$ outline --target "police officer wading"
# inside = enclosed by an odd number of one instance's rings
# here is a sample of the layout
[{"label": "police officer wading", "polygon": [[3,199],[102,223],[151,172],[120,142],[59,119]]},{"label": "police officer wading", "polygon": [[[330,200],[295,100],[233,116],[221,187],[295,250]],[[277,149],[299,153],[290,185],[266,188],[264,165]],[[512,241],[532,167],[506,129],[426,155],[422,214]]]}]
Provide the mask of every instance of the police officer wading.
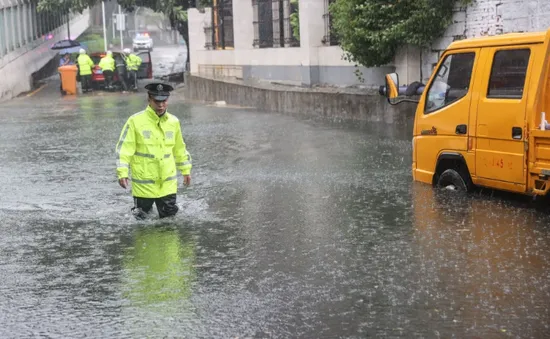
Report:
[{"label": "police officer wading", "polygon": [[127,55],[125,59],[128,79],[128,85],[132,90],[137,90],[137,73],[142,62],[142,59],[138,56],[132,53],[130,49],[126,48],[123,52]]},{"label": "police officer wading", "polygon": [[94,67],[94,63],[92,59],[87,55],[85,49],[79,49],[79,55],[77,59],[78,68],[83,92],[91,91],[91,87],[92,69]]},{"label": "police officer wading", "polygon": [[112,88],[113,73],[115,69],[115,61],[112,55],[112,51],[107,51],[106,56],[102,57],[98,65],[102,70],[105,78],[105,87],[107,90],[111,90]]},{"label": "police officer wading", "polygon": [[117,167],[117,174],[120,186],[124,188],[128,187],[129,170],[131,172],[132,190],[134,201],[133,213],[137,219],[144,219],[151,210],[155,202],[160,219],[177,214],[176,195],[178,183],[177,178],[177,170],[181,171],[184,178],[184,184],[189,185],[191,181],[190,173],[192,168],[191,157],[186,148],[178,118],[166,111],[168,98],[173,87],[169,85],[160,83],[153,83],[144,87],[148,90],[148,107],[143,111],[132,115],[127,121],[122,130],[116,148],[118,156]]}]

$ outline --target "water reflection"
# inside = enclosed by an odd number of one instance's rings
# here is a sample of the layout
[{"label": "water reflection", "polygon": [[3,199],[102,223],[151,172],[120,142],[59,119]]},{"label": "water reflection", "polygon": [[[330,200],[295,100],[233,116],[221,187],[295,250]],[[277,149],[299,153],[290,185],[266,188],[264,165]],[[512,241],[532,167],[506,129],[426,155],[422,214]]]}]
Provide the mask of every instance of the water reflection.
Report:
[{"label": "water reflection", "polygon": [[194,264],[195,260],[195,242],[189,237],[182,237],[174,226],[166,225],[149,225],[138,228],[134,234],[133,245],[127,249],[123,260],[124,290],[125,297],[130,300],[132,306],[144,307],[158,303],[179,302],[189,298],[191,294],[191,286],[195,278]]},{"label": "water reflection", "polygon": [[198,318],[191,299],[193,292],[192,288],[196,278],[195,266],[196,254],[196,243],[183,229],[187,228],[174,224],[158,223],[152,224],[146,224],[136,225],[130,244],[123,252],[121,275],[121,297],[122,304],[120,310],[123,332],[128,334],[130,338],[164,338],[171,337],[176,333],[184,333],[189,334],[191,329],[195,326]]},{"label": "water reflection", "polygon": [[517,208],[509,201],[492,199],[485,196],[464,196],[444,190],[435,190],[425,185],[413,185],[415,240],[420,260],[419,280],[425,294],[426,316],[432,321],[464,335],[491,336],[507,333],[515,336],[542,337],[549,334],[548,321],[550,317],[549,306],[550,300],[548,274],[550,267],[550,248],[548,218],[531,208]]},{"label": "water reflection", "polygon": [[47,336],[59,333],[65,337],[275,337],[307,338],[404,337],[499,337],[503,335],[550,338],[548,323],[550,241],[549,216],[509,203],[504,199],[470,196],[464,197],[411,183],[411,119],[398,124],[342,125],[248,110],[190,106],[174,98],[169,109],[181,119],[186,141],[196,160],[194,185],[178,191],[181,213],[168,224],[158,220],[137,224],[128,211],[133,198],[118,186],[114,174],[113,148],[125,119],[144,107],[144,97],[138,94],[125,97],[79,98],[72,101],[2,105],[0,132],[0,150],[4,156],[0,168],[0,214],[5,227],[0,229],[0,253],[2,257],[0,290],[10,297],[0,298],[0,336],[36,336],[37,327]]}]

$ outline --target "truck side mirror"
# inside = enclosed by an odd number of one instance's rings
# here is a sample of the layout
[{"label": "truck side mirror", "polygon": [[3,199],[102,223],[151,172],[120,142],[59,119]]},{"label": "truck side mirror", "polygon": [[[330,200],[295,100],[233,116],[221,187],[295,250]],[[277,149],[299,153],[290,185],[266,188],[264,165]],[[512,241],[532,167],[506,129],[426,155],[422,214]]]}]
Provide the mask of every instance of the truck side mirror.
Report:
[{"label": "truck side mirror", "polygon": [[397,73],[391,73],[385,75],[385,85],[379,87],[379,94],[386,97],[389,101],[398,97],[399,93],[399,78]]},{"label": "truck side mirror", "polygon": [[397,98],[399,94],[399,78],[397,73],[391,73],[385,75],[386,89],[385,94],[388,99],[389,100]]},{"label": "truck side mirror", "polygon": [[[411,95],[420,95],[424,89],[424,85],[419,83],[412,84],[409,87],[405,86],[402,88],[399,87],[399,77],[397,73],[391,73],[385,75],[385,85],[379,87],[379,94],[386,97],[389,104],[396,105],[402,102],[409,102],[418,103],[418,101],[406,98],[406,96]],[[407,92],[412,92],[411,94],[407,94]]]}]

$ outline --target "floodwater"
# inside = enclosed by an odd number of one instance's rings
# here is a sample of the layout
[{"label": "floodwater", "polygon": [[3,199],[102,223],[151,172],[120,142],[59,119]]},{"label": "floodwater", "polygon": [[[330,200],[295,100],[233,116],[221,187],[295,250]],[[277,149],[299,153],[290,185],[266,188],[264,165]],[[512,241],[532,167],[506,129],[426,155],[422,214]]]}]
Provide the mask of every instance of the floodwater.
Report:
[{"label": "floodwater", "polygon": [[174,97],[168,109],[181,119],[185,139],[193,158],[193,185],[178,191],[179,214],[174,219],[135,221],[131,215],[132,197],[116,183],[114,147],[126,117],[145,108],[145,94],[127,96],[99,95],[75,98],[39,95],[13,100],[0,106],[0,337],[99,338],[358,338],[370,337],[473,338],[541,338],[550,336],[550,214],[521,200],[483,194],[464,196],[411,182],[411,120],[392,125],[371,123],[357,127],[251,110],[190,105]]}]

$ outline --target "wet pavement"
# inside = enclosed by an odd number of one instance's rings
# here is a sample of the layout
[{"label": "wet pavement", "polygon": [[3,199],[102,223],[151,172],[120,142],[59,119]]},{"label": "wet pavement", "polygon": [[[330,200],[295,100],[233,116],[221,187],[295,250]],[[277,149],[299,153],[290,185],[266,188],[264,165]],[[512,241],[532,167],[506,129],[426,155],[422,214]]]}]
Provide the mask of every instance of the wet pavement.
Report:
[{"label": "wet pavement", "polygon": [[178,96],[171,99],[169,110],[181,119],[185,139],[193,158],[193,185],[178,191],[179,214],[171,220],[134,221],[130,213],[133,198],[116,184],[114,147],[126,118],[146,105],[143,93],[123,95],[55,96],[51,86],[31,96],[3,103],[0,109],[0,259],[0,337],[101,338],[362,338],[366,337],[447,338],[541,338],[550,336],[550,214],[518,199],[480,194],[464,196],[411,182],[411,120],[397,125],[374,124],[346,125],[244,109],[188,105]]},{"label": "wet pavement", "polygon": [[160,78],[167,75],[179,72],[183,72],[185,68],[185,64],[187,60],[187,50],[185,45],[170,45],[166,46],[161,46],[155,47],[153,51],[151,51],[151,58],[153,61],[153,73],[155,77]]}]

